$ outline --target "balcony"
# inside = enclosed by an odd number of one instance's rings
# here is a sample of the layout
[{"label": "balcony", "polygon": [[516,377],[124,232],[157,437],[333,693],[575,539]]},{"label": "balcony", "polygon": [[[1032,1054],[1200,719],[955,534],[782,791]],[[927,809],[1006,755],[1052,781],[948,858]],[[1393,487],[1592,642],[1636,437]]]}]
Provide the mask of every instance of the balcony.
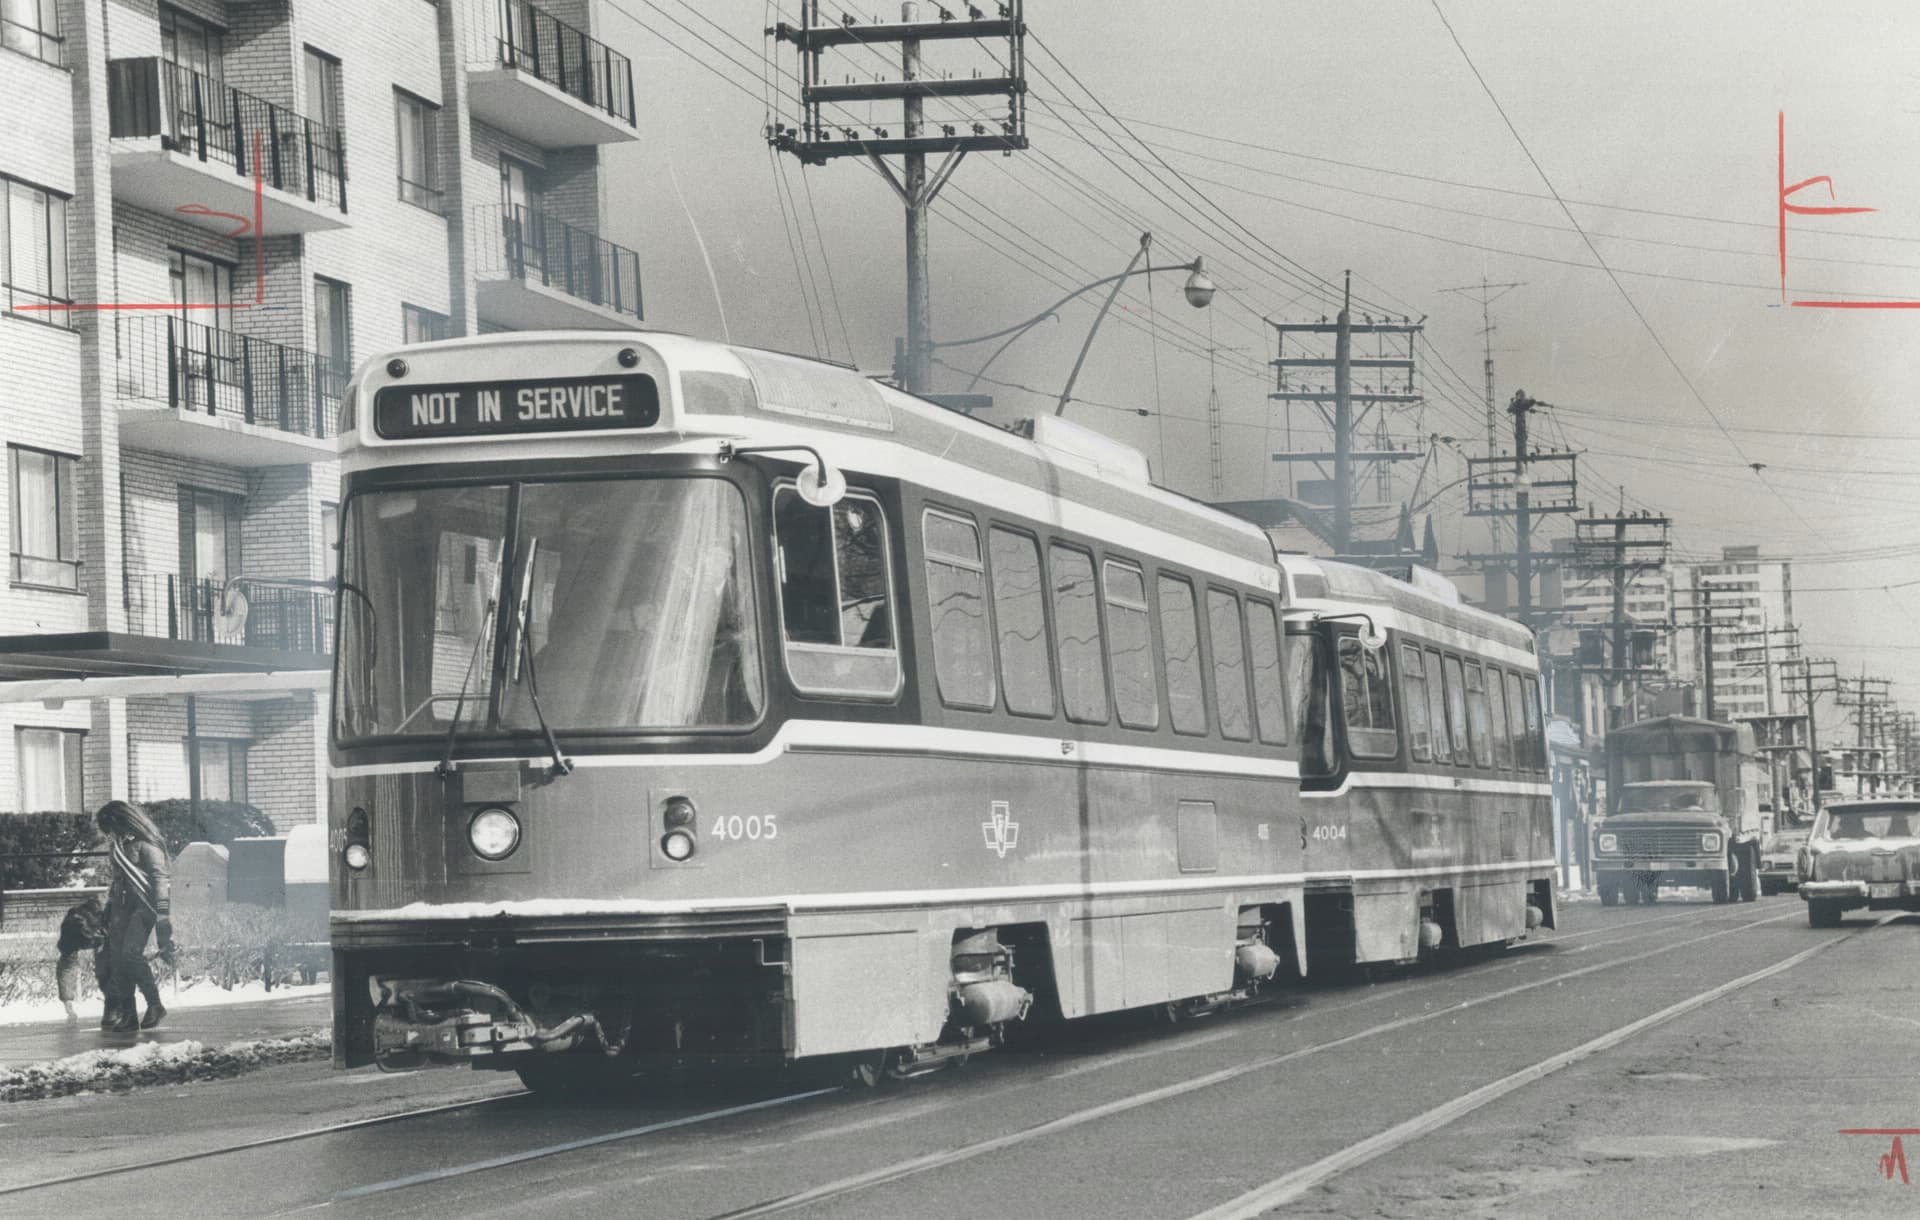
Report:
[{"label": "balcony", "polygon": [[236,217],[270,235],[324,231],[346,227],[346,172],[343,133],[178,65],[154,58],[112,60],[109,65],[112,179],[115,198],[144,209],[172,215],[225,236],[236,236]]},{"label": "balcony", "polygon": [[123,402],[119,428],[122,440],[143,449],[240,466],[305,464],[335,458],[340,406],[351,370],[326,356],[173,316],[122,316],[117,319],[117,390]]},{"label": "balcony", "polygon": [[637,140],[631,61],[526,0],[490,0],[490,17],[475,24],[467,72],[469,108],[475,119],[544,148],[562,148]]},{"label": "balcony", "polygon": [[643,318],[638,254],[536,210],[496,205],[472,210],[478,312],[482,321],[517,330],[583,328],[594,329],[631,328]]},{"label": "balcony", "polygon": [[130,569],[125,572],[124,589],[128,634],[155,638],[250,647],[293,653],[327,654],[332,642],[333,594],[319,590],[275,587],[268,583],[248,583],[245,594],[230,590],[226,582],[167,572],[150,572]]}]

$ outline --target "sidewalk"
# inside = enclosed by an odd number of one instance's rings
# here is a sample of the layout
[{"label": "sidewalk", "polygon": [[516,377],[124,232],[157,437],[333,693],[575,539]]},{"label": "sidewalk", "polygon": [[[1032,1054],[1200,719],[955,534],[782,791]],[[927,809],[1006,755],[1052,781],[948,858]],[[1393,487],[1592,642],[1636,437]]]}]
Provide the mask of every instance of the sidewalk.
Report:
[{"label": "sidewalk", "polygon": [[0,1025],[0,1070],[42,1063],[89,1051],[125,1049],[142,1043],[197,1041],[211,1048],[243,1040],[281,1037],[330,1026],[332,1002],[326,993],[234,1004],[206,1004],[173,1008],[159,1027],[134,1034],[105,1034],[97,1028],[100,1013],[97,1000],[82,1008],[82,1024],[73,1028],[60,1021]]}]

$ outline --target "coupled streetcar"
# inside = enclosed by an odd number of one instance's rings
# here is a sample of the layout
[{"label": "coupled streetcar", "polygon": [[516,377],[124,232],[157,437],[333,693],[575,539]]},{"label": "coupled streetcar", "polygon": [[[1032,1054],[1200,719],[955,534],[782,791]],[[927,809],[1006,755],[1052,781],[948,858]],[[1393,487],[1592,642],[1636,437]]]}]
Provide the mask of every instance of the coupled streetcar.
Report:
[{"label": "coupled streetcar", "polygon": [[[515,1069],[535,1087],[589,1084],[665,1062],[848,1056],[860,1071],[912,1072],[996,1043],[1012,1022],[1158,1005],[1188,1009],[1229,1002],[1324,953],[1402,961],[1428,946],[1505,940],[1552,916],[1535,668],[1525,631],[1374,574],[1274,554],[1260,529],[1154,486],[1138,453],[1056,418],[1017,435],[964,418],[837,366],[662,333],[495,335],[408,348],[369,361],[352,387],[344,451],[330,805],[336,1064],[450,1062]],[[1410,710],[1403,723],[1430,725],[1383,756],[1397,693],[1355,694],[1354,675],[1410,683],[1394,649],[1438,648],[1429,687],[1467,744],[1434,762],[1439,720]],[[1477,690],[1461,662],[1503,701],[1494,725]]]}]

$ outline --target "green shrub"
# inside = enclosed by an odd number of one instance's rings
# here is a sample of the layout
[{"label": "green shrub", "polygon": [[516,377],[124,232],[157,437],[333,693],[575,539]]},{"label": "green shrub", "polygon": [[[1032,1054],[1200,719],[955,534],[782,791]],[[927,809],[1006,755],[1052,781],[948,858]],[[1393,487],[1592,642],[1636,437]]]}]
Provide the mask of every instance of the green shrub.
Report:
[{"label": "green shrub", "polygon": [[81,883],[102,861],[82,858],[8,859],[19,854],[57,852],[68,853],[102,850],[101,840],[90,815],[60,812],[38,812],[21,814],[0,814],[0,889],[55,888]]},{"label": "green shrub", "polygon": [[212,800],[200,800],[196,811],[191,802],[183,797],[148,802],[142,806],[163,832],[169,856],[177,855],[189,842],[200,841],[223,845],[230,844],[235,838],[271,835],[275,833],[271,820],[259,808],[243,802]]}]

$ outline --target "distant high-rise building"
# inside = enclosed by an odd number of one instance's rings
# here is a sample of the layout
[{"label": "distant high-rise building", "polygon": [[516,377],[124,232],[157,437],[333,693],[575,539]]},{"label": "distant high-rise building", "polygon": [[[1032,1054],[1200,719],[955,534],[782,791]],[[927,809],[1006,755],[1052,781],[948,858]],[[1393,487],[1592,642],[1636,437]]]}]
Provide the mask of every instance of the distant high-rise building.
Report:
[{"label": "distant high-rise building", "polygon": [[1710,614],[1713,620],[1712,643],[1714,714],[1723,721],[1787,710],[1774,679],[1766,663],[1767,651],[1784,646],[1782,637],[1766,633],[1793,625],[1792,577],[1790,560],[1764,557],[1757,545],[1723,547],[1720,562],[1675,565],[1672,569],[1671,593],[1677,621],[1673,635],[1675,674],[1701,691],[1701,711],[1705,713],[1706,664],[1704,619]]}]

